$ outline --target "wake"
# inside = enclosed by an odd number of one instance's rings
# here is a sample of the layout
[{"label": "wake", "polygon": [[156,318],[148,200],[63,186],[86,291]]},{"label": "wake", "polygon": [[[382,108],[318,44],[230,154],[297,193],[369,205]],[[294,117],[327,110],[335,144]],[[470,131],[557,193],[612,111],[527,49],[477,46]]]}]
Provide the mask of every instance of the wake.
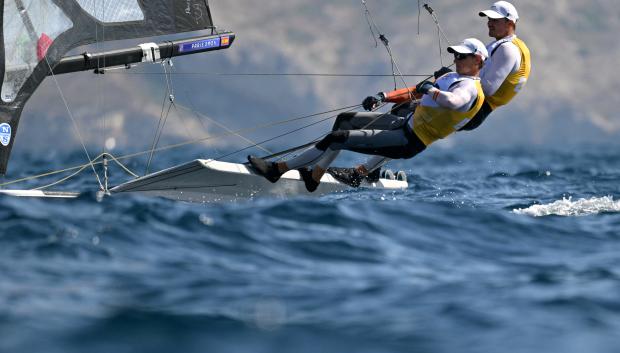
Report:
[{"label": "wake", "polygon": [[566,216],[580,216],[596,214],[607,212],[620,212],[620,201],[614,201],[612,196],[605,196],[605,197],[585,199],[580,199],[573,202],[571,197],[562,199],[549,204],[539,205],[533,205],[527,208],[521,209],[514,209],[513,212],[519,214],[537,217],[553,215]]}]

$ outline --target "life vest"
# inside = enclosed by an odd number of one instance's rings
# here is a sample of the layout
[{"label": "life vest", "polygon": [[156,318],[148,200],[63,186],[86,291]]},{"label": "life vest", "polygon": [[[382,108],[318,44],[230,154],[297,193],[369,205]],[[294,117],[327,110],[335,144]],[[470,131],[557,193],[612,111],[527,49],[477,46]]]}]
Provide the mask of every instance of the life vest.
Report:
[{"label": "life vest", "polygon": [[[497,91],[491,96],[487,96],[486,101],[493,110],[500,106],[504,105],[510,102],[522,88],[525,85],[530,74],[531,66],[530,51],[523,41],[516,37],[510,42],[517,46],[521,54],[521,61],[519,69],[516,72],[509,74]],[[503,44],[501,42],[496,48]]]},{"label": "life vest", "polygon": [[431,96],[425,95],[421,104],[417,107],[413,116],[412,129],[421,141],[427,146],[439,139],[444,138],[464,126],[479,111],[483,104],[485,98],[480,81],[481,80],[464,77],[457,74],[450,74],[437,81],[440,90],[447,91],[450,87],[458,82],[465,80],[473,80],[477,90],[477,96],[473,105],[468,111],[463,112],[442,107],[431,100],[433,105],[425,104]]}]

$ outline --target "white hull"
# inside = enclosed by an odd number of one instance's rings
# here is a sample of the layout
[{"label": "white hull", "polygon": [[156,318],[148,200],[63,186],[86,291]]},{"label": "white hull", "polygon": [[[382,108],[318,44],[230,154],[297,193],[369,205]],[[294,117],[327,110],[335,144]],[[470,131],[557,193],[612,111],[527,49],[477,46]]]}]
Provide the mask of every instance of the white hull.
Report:
[{"label": "white hull", "polygon": [[38,190],[15,190],[7,189],[5,190],[0,190],[0,195],[3,195],[19,197],[24,197],[47,198],[76,198],[81,194],[77,192],[48,191]]},{"label": "white hull", "polygon": [[[127,193],[136,193],[192,202],[207,202],[228,201],[258,197],[275,197],[282,198],[300,195],[310,195],[317,196],[352,189],[351,187],[336,180],[330,175],[324,175],[318,189],[312,193],[307,192],[298,172],[294,170],[285,173],[277,183],[271,183],[261,176],[257,175],[244,164],[231,163],[212,160],[197,159],[188,163],[147,175],[117,186],[111,189],[112,194]],[[362,183],[361,187],[385,189],[405,189],[409,186],[406,181],[386,179],[380,179],[375,183]]]}]

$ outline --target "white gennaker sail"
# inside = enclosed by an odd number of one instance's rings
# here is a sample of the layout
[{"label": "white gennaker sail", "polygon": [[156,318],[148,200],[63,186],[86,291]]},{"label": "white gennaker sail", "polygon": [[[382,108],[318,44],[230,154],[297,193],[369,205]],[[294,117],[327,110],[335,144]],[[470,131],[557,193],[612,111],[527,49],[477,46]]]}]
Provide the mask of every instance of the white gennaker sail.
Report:
[{"label": "white gennaker sail", "polygon": [[[0,113],[0,175],[6,173],[21,114],[25,104],[46,77],[66,73],[93,70],[97,72],[109,67],[129,67],[133,64],[145,62],[160,63],[170,58],[230,48],[235,38],[234,32],[219,32],[214,28],[208,0],[0,0],[2,26],[0,26],[0,76],[1,80]],[[186,201],[202,202],[234,200],[262,196],[283,197],[308,193],[297,171],[290,171],[276,184],[272,184],[253,172],[247,165],[206,159],[198,159],[175,167],[141,176],[110,189],[107,185],[107,168],[101,187],[108,194],[138,193]],[[132,48],[64,57],[67,52],[79,46],[103,40],[108,41],[176,34],[199,30],[208,31],[208,34],[156,43],[146,43]],[[16,196],[76,198],[80,193],[39,190],[12,190],[2,189],[0,194]],[[352,188],[337,181],[327,174],[313,196]],[[392,189],[408,188],[407,181],[384,178],[372,183],[364,182],[361,187]],[[93,172],[100,178],[94,167],[95,162],[86,152]],[[105,152],[102,163],[107,167]]]}]

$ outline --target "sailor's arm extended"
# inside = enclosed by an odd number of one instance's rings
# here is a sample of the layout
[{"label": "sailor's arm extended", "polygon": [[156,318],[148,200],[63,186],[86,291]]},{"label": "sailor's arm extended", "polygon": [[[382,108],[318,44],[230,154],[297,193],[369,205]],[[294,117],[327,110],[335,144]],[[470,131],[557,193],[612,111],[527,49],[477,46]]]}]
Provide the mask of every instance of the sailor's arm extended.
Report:
[{"label": "sailor's arm extended", "polygon": [[[411,98],[419,99],[422,97],[422,93],[416,92],[416,86],[411,86],[413,87],[409,87],[388,92],[382,92],[383,98],[382,100],[385,102],[394,103],[400,103],[413,99]],[[444,75],[453,71],[448,67],[442,67],[432,74],[436,81]]]},{"label": "sailor's arm extended", "polygon": [[388,92],[384,92],[382,93],[384,97],[383,100],[384,102],[393,103],[402,103],[411,100],[411,97],[418,98],[422,95],[416,93],[415,85],[411,87],[409,87]]}]

